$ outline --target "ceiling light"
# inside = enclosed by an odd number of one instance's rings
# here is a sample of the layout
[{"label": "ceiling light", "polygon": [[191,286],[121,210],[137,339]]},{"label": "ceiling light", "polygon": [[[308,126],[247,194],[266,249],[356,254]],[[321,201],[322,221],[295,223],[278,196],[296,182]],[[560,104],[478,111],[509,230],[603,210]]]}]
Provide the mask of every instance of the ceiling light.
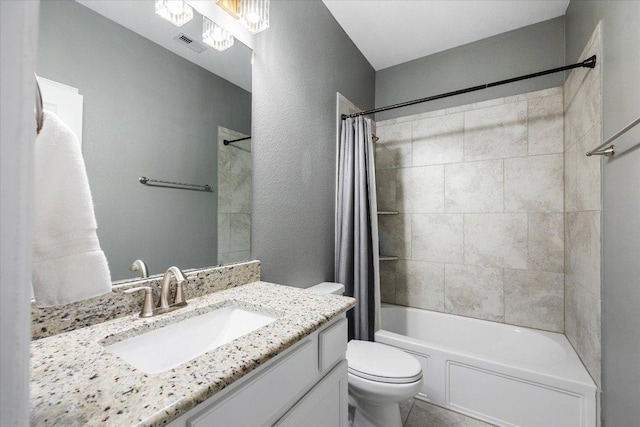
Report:
[{"label": "ceiling light", "polygon": [[178,27],[181,26],[193,18],[193,9],[182,0],[155,0],[155,13]]},{"label": "ceiling light", "polygon": [[208,45],[219,51],[223,51],[234,45],[234,37],[218,25],[206,17],[203,16],[203,35],[202,33],[203,42]]},{"label": "ceiling light", "polygon": [[253,35],[268,28],[269,26],[269,14],[270,0],[239,0],[239,16],[242,23]]}]

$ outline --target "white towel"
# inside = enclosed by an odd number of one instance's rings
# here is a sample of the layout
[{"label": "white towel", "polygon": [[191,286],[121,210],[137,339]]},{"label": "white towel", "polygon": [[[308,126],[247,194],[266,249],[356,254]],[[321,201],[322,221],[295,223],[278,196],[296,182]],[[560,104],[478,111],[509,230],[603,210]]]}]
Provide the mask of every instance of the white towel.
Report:
[{"label": "white towel", "polygon": [[45,110],[43,127],[35,142],[35,175],[33,271],[32,278],[36,304],[41,307],[61,305],[104,294],[111,291],[111,278],[106,258],[100,247],[96,231],[97,227],[87,175],[79,141],[73,131],[51,112]]}]

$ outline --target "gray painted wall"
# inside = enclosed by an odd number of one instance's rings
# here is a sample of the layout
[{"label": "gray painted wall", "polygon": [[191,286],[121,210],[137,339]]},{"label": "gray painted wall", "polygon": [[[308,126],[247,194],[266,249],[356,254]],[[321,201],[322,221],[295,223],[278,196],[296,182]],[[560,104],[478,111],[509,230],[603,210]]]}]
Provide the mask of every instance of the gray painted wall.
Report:
[{"label": "gray painted wall", "polygon": [[271,4],[271,27],[256,37],[253,83],[253,137],[252,152],[254,160],[253,193],[252,256],[262,261],[262,279],[302,287],[334,278],[334,235],[336,90],[362,108],[372,108],[374,103],[374,71],[320,0],[292,2],[275,0]]},{"label": "gray painted wall", "polygon": [[[640,309],[640,207],[640,126],[614,142],[620,152],[613,160],[603,160],[603,295],[602,328],[604,426],[621,427],[636,425],[640,417]],[[566,14],[566,56],[568,61],[576,60],[599,20],[603,21],[603,115],[604,139],[608,137],[640,115],[640,5],[639,1],[571,1]]]},{"label": "gray painted wall", "polygon": [[138,176],[189,183],[206,183],[217,187],[217,138],[219,125],[245,133],[250,133],[251,94],[73,1],[48,1],[42,3],[37,73],[42,76],[79,88],[84,98],[83,150],[94,200],[99,237],[115,280],[135,276],[127,270],[134,259],[141,258],[148,263],[151,274],[162,273],[168,266],[199,267],[216,264],[217,248],[217,195],[213,193],[147,187],[138,183]]},{"label": "gray painted wall", "polygon": [[[376,107],[380,107],[496,81],[564,65],[564,16],[511,31],[381,70],[376,73],[376,88],[375,101]],[[559,86],[564,83],[564,76],[559,73],[515,83],[376,114],[376,120],[384,120],[399,117],[513,95]]]}]

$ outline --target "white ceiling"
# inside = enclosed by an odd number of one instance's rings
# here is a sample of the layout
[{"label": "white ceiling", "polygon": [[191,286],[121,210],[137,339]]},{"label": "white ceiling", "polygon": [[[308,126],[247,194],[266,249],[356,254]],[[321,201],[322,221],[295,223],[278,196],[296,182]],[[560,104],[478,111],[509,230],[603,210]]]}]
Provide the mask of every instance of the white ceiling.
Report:
[{"label": "white ceiling", "polygon": [[379,70],[522,27],[564,15],[570,0],[412,0],[322,0],[328,9],[374,68]]},{"label": "white ceiling", "polygon": [[172,39],[181,31],[195,41],[202,42],[202,18],[198,12],[194,10],[194,18],[183,26],[177,27],[156,15],[153,0],[75,0],[80,4],[156,43],[161,46],[244,89],[251,92],[252,50],[243,44],[236,38],[234,45],[221,53],[203,44],[207,49],[201,53],[197,53]]}]

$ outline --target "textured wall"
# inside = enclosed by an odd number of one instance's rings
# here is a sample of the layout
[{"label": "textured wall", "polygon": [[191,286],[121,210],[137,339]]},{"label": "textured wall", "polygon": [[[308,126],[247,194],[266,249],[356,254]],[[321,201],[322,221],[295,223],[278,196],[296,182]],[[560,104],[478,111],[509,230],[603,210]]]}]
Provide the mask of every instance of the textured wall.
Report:
[{"label": "textured wall", "polygon": [[[564,65],[564,16],[511,31],[431,55],[376,72],[376,106],[379,107],[496,81]],[[375,120],[382,120],[430,111],[529,92],[563,85],[564,76],[560,73],[519,82],[391,111],[377,114]]]},{"label": "textured wall", "polygon": [[374,95],[374,71],[320,0],[308,1],[271,1],[271,27],[256,36],[253,82],[253,126],[252,153],[254,160],[253,191],[252,256],[262,261],[262,276],[265,280],[302,287],[334,278],[334,221],[336,142],[336,90],[362,108],[372,108]]},{"label": "textured wall", "polygon": [[216,215],[217,193],[146,187],[137,182],[139,176],[180,182],[209,184],[216,188],[217,142],[218,124],[249,134],[251,114],[251,94],[73,1],[42,1],[37,73],[42,76],[78,88],[84,97],[83,152],[94,200],[100,242],[109,262],[113,280],[135,276],[128,269],[133,260],[140,257],[148,263],[151,274],[162,273],[168,266],[199,267],[216,264],[217,238]]},{"label": "textured wall", "polygon": [[382,254],[399,256],[400,260],[381,263],[382,295],[384,301],[466,316],[560,332],[564,331],[563,194],[563,95],[560,87],[535,92],[380,122],[377,127],[376,161],[379,211],[398,211],[399,215],[380,215],[380,249]]},{"label": "textured wall", "polygon": [[[614,159],[602,159],[603,172],[602,211],[603,228],[602,343],[602,366],[604,424],[611,427],[635,425],[640,417],[640,372],[638,365],[640,358],[640,269],[639,255],[640,251],[640,195],[638,188],[640,181],[640,125],[615,141],[618,153]],[[566,55],[569,62],[578,58],[599,21],[602,20],[602,78],[603,134],[606,139],[637,117],[640,113],[640,53],[640,1],[571,1],[566,16]]]}]

